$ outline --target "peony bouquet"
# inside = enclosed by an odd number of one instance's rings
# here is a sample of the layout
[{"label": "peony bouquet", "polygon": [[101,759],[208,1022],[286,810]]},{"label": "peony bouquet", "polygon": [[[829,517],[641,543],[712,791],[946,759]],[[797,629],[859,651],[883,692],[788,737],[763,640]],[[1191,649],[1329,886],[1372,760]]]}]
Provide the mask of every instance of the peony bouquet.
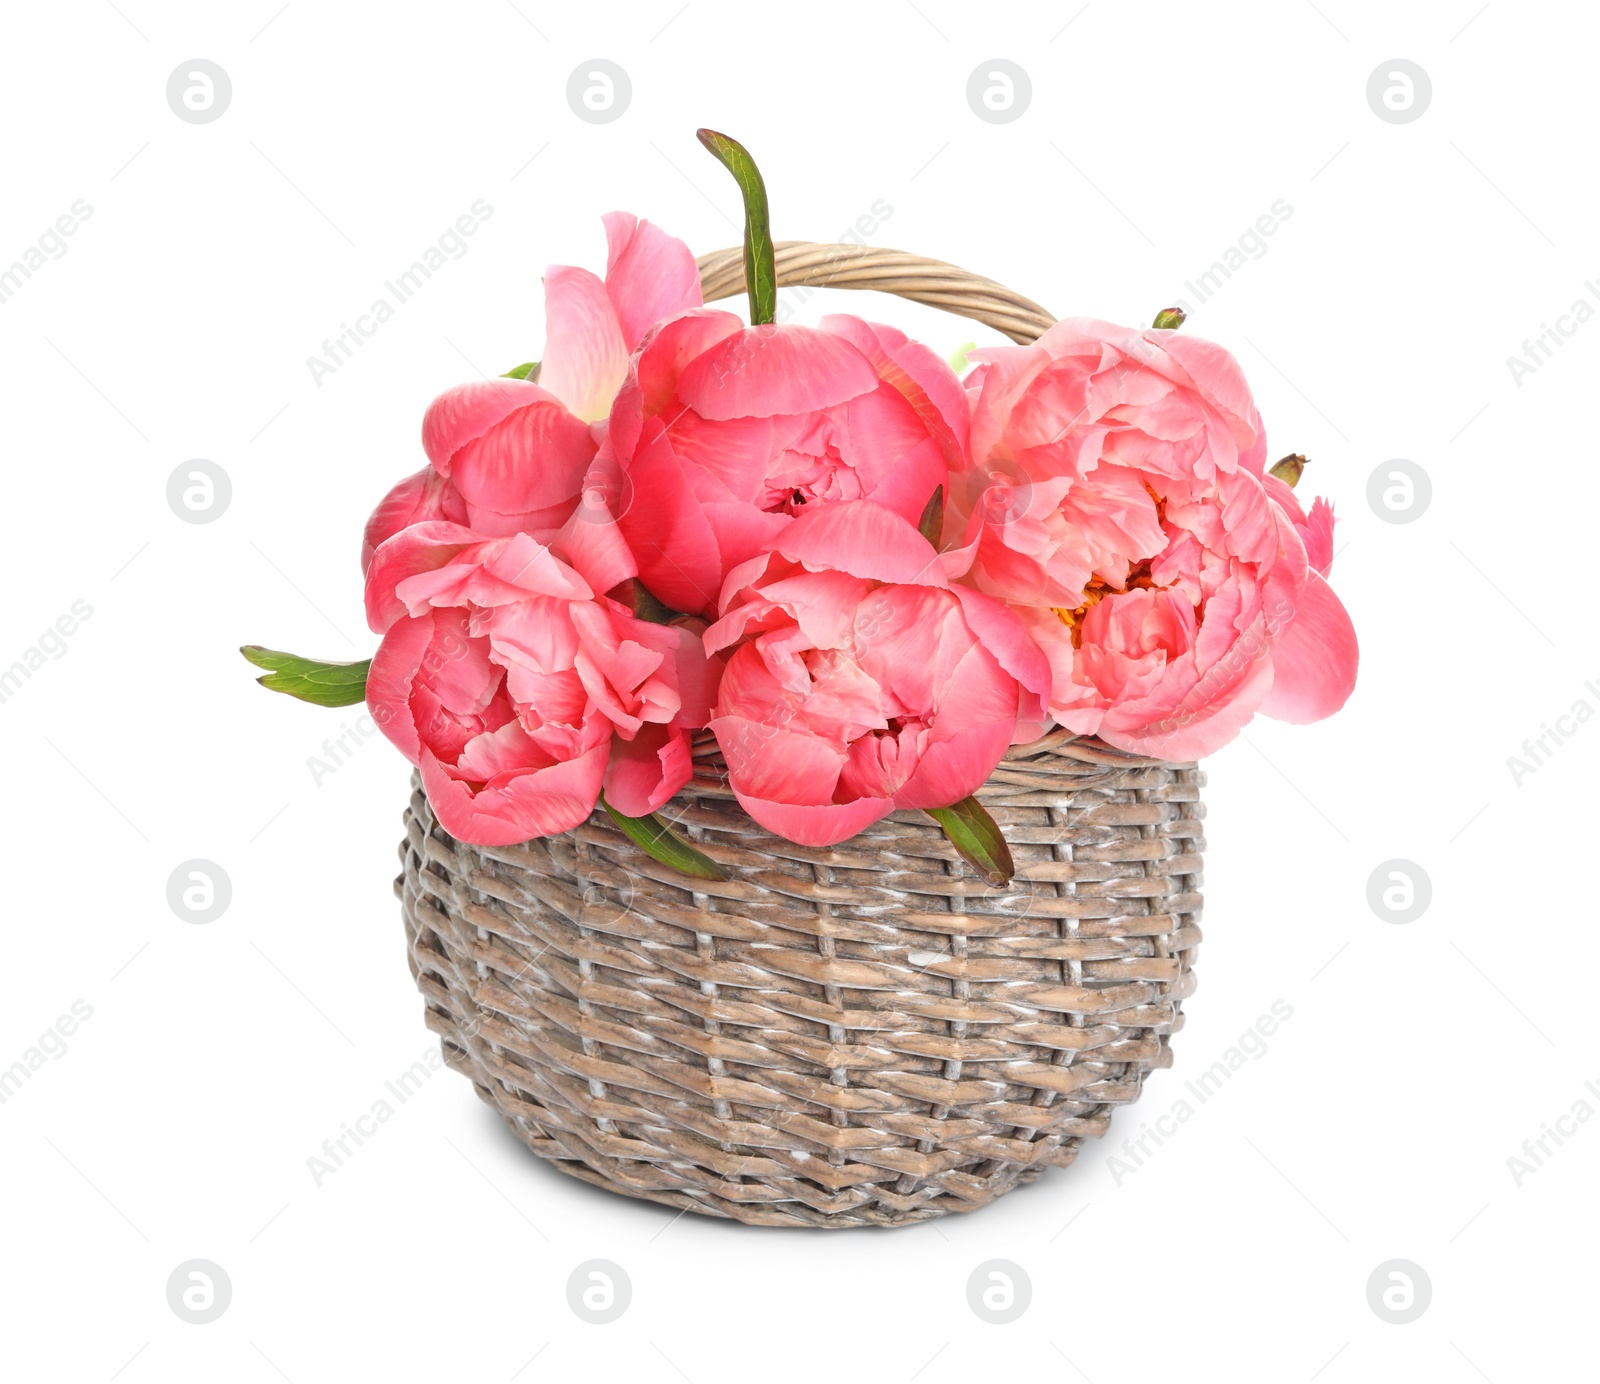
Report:
[{"label": "peony bouquet", "polygon": [[384,495],[366,524],[362,550],[368,623],[381,642],[370,661],[335,665],[247,646],[266,686],[327,706],[366,702],[376,723],[417,769],[439,823],[462,842],[495,847],[573,829],[601,805],[644,850],[691,876],[722,873],[656,814],[691,777],[693,733],[713,734],[738,802],[761,827],[807,847],[831,846],[896,810],[929,812],[968,861],[996,883],[1010,877],[1010,852],[975,794],[1007,752],[1056,726],[1144,756],[1188,761],[1220,749],[1258,712],[1302,724],[1338,711],[1354,687],[1358,649],[1350,618],[1328,584],[1334,519],[1328,502],[1299,503],[1300,455],[1268,464],[1265,430],[1237,361],[1220,346],[1182,334],[1183,314],[1169,308],[1144,330],[1082,318],[1062,320],[1031,345],[974,350],[966,377],[898,329],[839,314],[811,326],[779,322],[765,188],[744,148],[704,130],[699,138],[737,178],[747,207],[744,262],[751,321],[703,305],[696,262],[684,243],[624,212],[605,215],[606,274],[560,265],[547,270],[544,359],[441,394],[422,419],[427,465]]}]

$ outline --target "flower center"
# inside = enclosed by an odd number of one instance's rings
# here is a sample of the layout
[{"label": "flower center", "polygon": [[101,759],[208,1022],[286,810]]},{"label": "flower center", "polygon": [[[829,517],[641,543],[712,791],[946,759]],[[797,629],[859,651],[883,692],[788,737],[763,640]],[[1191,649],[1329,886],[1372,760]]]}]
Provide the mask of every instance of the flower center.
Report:
[{"label": "flower center", "polygon": [[846,461],[835,443],[829,440],[817,453],[788,448],[774,458],[767,475],[763,494],[758,503],[765,512],[795,514],[802,512],[808,505],[862,498],[864,487],[853,466]]},{"label": "flower center", "polygon": [[1052,612],[1070,630],[1073,648],[1081,648],[1082,624],[1089,611],[1107,596],[1124,594],[1135,589],[1165,589],[1151,575],[1152,559],[1144,559],[1130,568],[1121,586],[1114,586],[1097,577],[1092,578],[1084,589],[1082,603],[1073,609],[1052,607]]}]

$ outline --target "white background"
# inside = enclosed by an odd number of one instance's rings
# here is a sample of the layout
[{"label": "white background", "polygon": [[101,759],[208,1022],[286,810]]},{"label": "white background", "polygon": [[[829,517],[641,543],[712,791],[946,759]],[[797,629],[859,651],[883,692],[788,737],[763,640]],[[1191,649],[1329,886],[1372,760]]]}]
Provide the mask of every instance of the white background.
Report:
[{"label": "white background", "polygon": [[[81,999],[94,1014],[0,1109],[4,1203],[0,1346],[7,1376],[26,1380],[645,1379],[969,1379],[1532,1380],[1587,1374],[1600,1122],[1584,1124],[1518,1186],[1506,1161],[1600,1083],[1592,1014],[1592,721],[1518,784],[1506,759],[1600,680],[1593,637],[1594,323],[1518,384],[1505,363],[1600,277],[1593,164],[1595,12],[1579,4],[1171,3],[753,5],[725,3],[178,4],[74,0],[8,9],[0,113],[6,131],[0,265],[17,257],[80,197],[94,214],[0,310],[7,458],[2,667],[81,598],[94,614],[0,709],[6,795],[4,1066]],[[705,251],[736,242],[737,190],[692,137],[702,123],[740,137],[764,168],[779,238],[835,239],[879,198],[893,208],[873,241],[948,259],[1010,284],[1058,312],[1146,322],[1281,198],[1293,216],[1185,327],[1239,354],[1277,449],[1312,456],[1303,490],[1332,496],[1340,519],[1333,579],[1361,633],[1362,679],[1343,714],[1311,729],[1258,721],[1209,764],[1206,942],[1176,1057],[1100,1148],[980,1213],[893,1232],[811,1233],[717,1223],[593,1191],[537,1163],[454,1073],[442,1072],[319,1188],[306,1161],[429,1047],[391,890],[408,768],[377,739],[317,785],[306,762],[350,715],[266,696],[234,650],[249,641],[336,659],[366,656],[357,555],[362,519],[389,483],[420,465],[421,411],[439,389],[540,355],[545,264],[604,265],[600,212],[629,208]],[[305,363],[478,198],[493,218],[351,361],[317,386]],[[1130,1176],[1107,1160],[1279,999],[1294,1015],[1228,1085]],[[164,499],[168,474],[189,458],[213,459],[232,478],[232,506],[213,524],[179,523]],[[565,102],[567,75],[598,55],[631,74],[632,106],[614,124],[583,123]],[[169,73],[199,55],[228,71],[233,102],[214,124],[180,122],[164,98]],[[613,1325],[584,1323],[566,1305],[568,1273],[593,1257],[624,1266],[634,1300]],[[224,866],[234,899],[216,923],[184,923],[166,905],[167,876],[193,856]],[[1033,1305],[1014,1325],[988,1325],[967,1308],[967,1276],[992,1257],[1025,1269]],[[980,121],[964,96],[973,66],[999,56],[1025,66],[1033,101],[1014,123]],[[223,1265],[234,1297],[220,1320],[197,1327],[167,1307],[167,1275],[191,1257]],[[1367,105],[1368,74],[1398,55],[1430,74],[1433,102],[1413,124],[1385,123]],[[986,330],[870,295],[820,295],[806,309],[877,313],[949,352]],[[1365,499],[1369,474],[1401,457],[1432,477],[1433,503],[1416,523],[1382,523]],[[1395,926],[1367,906],[1368,875],[1393,857],[1417,862],[1433,881],[1428,912]],[[1365,1296],[1373,1268],[1400,1257],[1425,1269],[1434,1299],[1409,1326],[1380,1320]]]}]

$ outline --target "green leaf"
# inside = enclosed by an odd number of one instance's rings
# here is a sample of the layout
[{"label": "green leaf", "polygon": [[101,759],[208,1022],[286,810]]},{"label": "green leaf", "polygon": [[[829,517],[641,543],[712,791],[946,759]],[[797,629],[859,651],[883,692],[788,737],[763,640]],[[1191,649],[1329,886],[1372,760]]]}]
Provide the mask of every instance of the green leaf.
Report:
[{"label": "green leaf", "polygon": [[599,801],[609,815],[629,838],[650,856],[682,874],[696,878],[714,881],[724,881],[729,877],[722,868],[674,832],[659,814],[653,813],[643,817],[631,817],[619,812],[601,794]]},{"label": "green leaf", "polygon": [[540,368],[540,361],[531,361],[517,366],[502,375],[502,378],[537,380]]},{"label": "green leaf", "polygon": [[937,549],[942,536],[944,510],[944,488],[942,484],[936,487],[919,519],[918,528],[923,537]]},{"label": "green leaf", "polygon": [[773,243],[771,239],[767,195],[761,174],[747,150],[728,136],[703,128],[696,131],[700,142],[733,174],[742,194],[745,212],[744,265],[752,324],[767,324],[775,321],[776,301],[776,281]]},{"label": "green leaf", "polygon": [[1292,454],[1281,459],[1271,467],[1269,473],[1292,488],[1296,486],[1303,473],[1308,460],[1303,454]]},{"label": "green leaf", "polygon": [[947,808],[926,810],[935,819],[956,851],[992,885],[1004,885],[1012,879],[1015,867],[1009,848],[998,825],[976,798],[971,796]]},{"label": "green leaf", "polygon": [[964,343],[949,357],[947,362],[954,373],[961,375],[968,368],[968,354],[978,346],[974,340]]},{"label": "green leaf", "polygon": [[1170,307],[1159,311],[1152,324],[1154,328],[1174,330],[1182,326],[1186,319],[1186,315],[1180,308]]},{"label": "green leaf", "polygon": [[249,662],[269,672],[257,680],[263,687],[324,707],[341,707],[363,702],[370,659],[352,663],[332,663],[309,659],[252,645],[242,647],[240,651]]}]

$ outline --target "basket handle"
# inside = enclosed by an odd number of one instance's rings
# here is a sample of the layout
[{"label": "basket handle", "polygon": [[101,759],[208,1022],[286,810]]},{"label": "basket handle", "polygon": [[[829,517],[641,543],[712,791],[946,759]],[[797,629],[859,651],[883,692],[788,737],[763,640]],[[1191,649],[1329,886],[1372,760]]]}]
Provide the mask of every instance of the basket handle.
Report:
[{"label": "basket handle", "polygon": [[[881,247],[785,240],[774,245],[777,285],[879,290],[975,320],[998,330],[1019,344],[1030,344],[1057,320],[1043,307],[993,281],[942,261]],[[742,248],[733,246],[698,258],[704,300],[710,303],[745,291]]]}]

